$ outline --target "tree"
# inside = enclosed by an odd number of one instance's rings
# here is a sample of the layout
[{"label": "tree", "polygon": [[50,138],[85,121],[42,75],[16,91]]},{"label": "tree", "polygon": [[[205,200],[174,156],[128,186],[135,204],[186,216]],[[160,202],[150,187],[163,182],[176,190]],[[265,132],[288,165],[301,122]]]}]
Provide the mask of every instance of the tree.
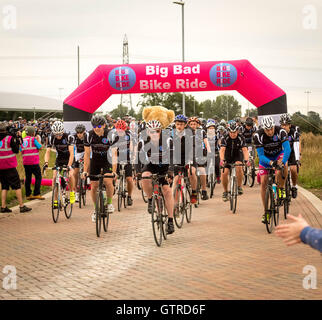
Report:
[{"label": "tree", "polygon": [[113,109],[110,113],[110,114],[113,119],[117,119],[118,117],[122,118],[126,116],[129,112],[128,107],[124,106],[120,104],[117,108]]},{"label": "tree", "polygon": [[[141,115],[144,107],[149,106],[162,106],[175,112],[175,114],[183,114],[182,101],[182,93],[178,92],[174,93],[146,93],[142,95],[141,94],[142,100],[137,104],[141,106],[139,113],[141,117]],[[185,113],[187,117],[196,116],[200,116],[200,112],[203,110],[199,102],[191,95],[185,95]]]},{"label": "tree", "polygon": [[252,108],[250,109],[246,109],[245,113],[245,117],[254,117],[258,116],[258,109],[256,108]]},{"label": "tree", "polygon": [[237,100],[231,95],[221,95],[216,98],[216,100],[210,101],[212,100],[207,100],[201,103],[202,104],[202,108],[204,111],[204,118],[212,118],[216,116],[220,119],[230,120],[236,117],[240,117],[241,115],[241,106]]},{"label": "tree", "polygon": [[292,124],[299,126],[300,130],[303,132],[311,132],[315,134],[321,134],[321,120],[319,114],[312,111],[308,113],[308,116],[304,115],[299,112],[294,113],[292,116]]}]

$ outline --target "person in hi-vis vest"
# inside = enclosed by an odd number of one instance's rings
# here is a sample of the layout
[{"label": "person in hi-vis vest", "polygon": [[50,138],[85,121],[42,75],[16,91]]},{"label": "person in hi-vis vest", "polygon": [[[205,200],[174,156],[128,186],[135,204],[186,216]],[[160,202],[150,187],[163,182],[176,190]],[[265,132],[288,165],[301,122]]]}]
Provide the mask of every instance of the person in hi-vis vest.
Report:
[{"label": "person in hi-vis vest", "polygon": [[[20,147],[22,155],[24,168],[25,168],[25,174],[26,178],[25,183],[26,196],[28,200],[37,199],[44,200],[45,198],[40,195],[41,180],[42,180],[41,170],[39,164],[39,150],[42,147],[40,137],[37,135],[35,138],[35,128],[31,126],[27,126],[25,129],[26,136],[23,140],[23,142]],[[32,175],[36,176],[35,177],[35,185],[33,195],[32,194],[31,185]]]},{"label": "person in hi-vis vest", "polygon": [[[17,161],[16,156],[19,152],[20,139],[18,137],[10,135],[7,130],[7,125],[4,123],[0,123],[0,181],[2,189],[1,198],[1,213],[8,213],[13,211],[7,207],[6,203],[7,193],[10,187],[15,191],[19,202],[20,208],[20,212],[25,212],[33,210],[23,204],[20,179],[17,169]],[[18,132],[17,134],[19,135],[22,133]]]}]

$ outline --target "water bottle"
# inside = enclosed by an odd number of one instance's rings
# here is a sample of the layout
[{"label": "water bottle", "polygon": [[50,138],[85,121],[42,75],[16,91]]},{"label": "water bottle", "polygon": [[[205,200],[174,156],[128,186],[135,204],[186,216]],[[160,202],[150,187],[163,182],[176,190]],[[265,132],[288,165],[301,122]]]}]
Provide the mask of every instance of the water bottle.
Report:
[{"label": "water bottle", "polygon": [[277,187],[275,183],[272,185],[272,186],[274,194],[274,198],[276,198],[277,192]]}]

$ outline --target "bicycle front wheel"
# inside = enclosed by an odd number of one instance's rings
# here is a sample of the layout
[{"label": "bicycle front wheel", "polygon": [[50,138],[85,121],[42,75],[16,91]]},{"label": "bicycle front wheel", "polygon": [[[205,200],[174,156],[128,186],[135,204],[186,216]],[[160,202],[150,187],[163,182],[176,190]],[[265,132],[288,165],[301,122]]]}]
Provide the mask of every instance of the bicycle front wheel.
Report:
[{"label": "bicycle front wheel", "polygon": [[174,213],[174,217],[175,223],[178,228],[182,228],[185,212],[185,203],[184,196],[182,190],[181,185],[178,185],[175,190],[174,197],[176,205],[175,204]]},{"label": "bicycle front wheel", "polygon": [[119,181],[118,190],[118,211],[121,211],[122,204],[123,198],[123,188],[122,190],[123,182],[123,177],[121,177]]},{"label": "bicycle front wheel", "polygon": [[273,190],[272,191],[271,187],[267,187],[265,195],[265,222],[266,228],[268,233],[271,233],[273,229],[273,219],[275,212],[275,206]]},{"label": "bicycle front wheel", "polygon": [[233,193],[231,197],[232,201],[232,212],[235,214],[236,213],[237,205],[238,189],[237,180],[235,176],[233,180],[234,181],[233,184]]},{"label": "bicycle front wheel", "polygon": [[67,219],[70,219],[72,214],[73,204],[70,203],[70,191],[65,190],[67,191],[65,191],[66,194],[65,198],[64,209],[65,215]]},{"label": "bicycle front wheel", "polygon": [[100,191],[97,197],[96,202],[95,215],[96,213],[96,233],[97,237],[100,237],[101,229],[102,218],[102,214],[104,214],[104,202],[103,193]]},{"label": "bicycle front wheel", "polygon": [[190,223],[191,221],[192,216],[192,212],[191,195],[190,191],[187,187],[186,189],[185,196],[185,209],[186,219],[187,223]]},{"label": "bicycle front wheel", "polygon": [[247,170],[248,174],[247,175],[247,182],[249,187],[253,187],[255,180],[255,166],[253,160],[252,163],[251,167],[248,167]]},{"label": "bicycle front wheel", "polygon": [[[59,194],[59,187],[58,183],[55,183],[54,186],[52,193],[52,216],[54,223],[57,223],[59,217],[60,205],[61,198],[61,194]],[[54,206],[55,196],[56,193],[57,195],[57,207]]]},{"label": "bicycle front wheel", "polygon": [[154,196],[152,200],[152,212],[151,217],[153,233],[155,242],[156,242],[157,246],[161,246],[163,234],[162,210],[163,205],[162,200],[158,196]]}]

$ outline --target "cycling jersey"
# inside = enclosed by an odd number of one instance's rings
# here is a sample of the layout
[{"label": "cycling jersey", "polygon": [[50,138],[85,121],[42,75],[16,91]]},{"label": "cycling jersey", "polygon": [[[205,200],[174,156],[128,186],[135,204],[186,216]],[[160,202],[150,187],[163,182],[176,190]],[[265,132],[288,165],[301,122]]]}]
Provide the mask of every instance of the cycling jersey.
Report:
[{"label": "cycling jersey", "polygon": [[84,144],[85,136],[88,135],[88,132],[86,132],[85,131],[83,140],[78,137],[77,134],[74,134],[70,136],[70,143],[74,145],[75,147],[75,161],[77,162],[84,157],[84,151],[85,153]]},{"label": "cycling jersey", "polygon": [[99,166],[106,164],[107,161],[112,162],[112,156],[110,148],[112,144],[111,140],[112,136],[110,135],[108,130],[106,129],[103,134],[102,136],[98,136],[93,130],[89,131],[88,136],[87,134],[84,138],[84,146],[86,147],[90,147],[92,155],[91,164],[99,164]]},{"label": "cycling jersey", "polygon": [[249,129],[246,128],[246,125],[243,125],[239,127],[239,130],[242,136],[244,136],[246,144],[248,145],[252,143],[252,138],[253,134],[256,132],[256,128],[257,127],[253,126]]},{"label": "cycling jersey", "polygon": [[300,130],[298,126],[291,125],[290,130],[288,134],[288,140],[290,144],[291,152],[288,162],[291,165],[296,165],[296,161],[300,160],[299,159],[299,146],[300,134]]},{"label": "cycling jersey", "polygon": [[237,161],[242,161],[243,157],[242,150],[242,148],[246,147],[245,138],[239,134],[237,136],[234,140],[228,135],[230,134],[226,134],[221,140],[221,147],[225,147],[225,159],[227,163],[233,163]]},{"label": "cycling jersey", "polygon": [[71,145],[69,136],[67,133],[63,133],[62,137],[63,138],[59,139],[52,134],[49,137],[48,141],[47,148],[52,148],[56,150],[56,163],[60,162],[62,163],[66,163],[67,165],[70,156],[69,147]]},{"label": "cycling jersey", "polygon": [[118,135],[117,131],[113,132],[112,139],[112,143],[113,147],[116,147],[117,149],[118,162],[129,162],[130,160],[130,147],[132,139],[131,132],[127,130],[126,129],[124,136]]},{"label": "cycling jersey", "polygon": [[265,165],[269,165],[271,160],[276,160],[279,155],[284,151],[283,162],[285,165],[290,155],[290,149],[287,132],[279,126],[274,126],[274,133],[272,137],[266,136],[264,129],[260,129],[256,131],[253,137],[253,142],[258,154],[260,164]]}]

